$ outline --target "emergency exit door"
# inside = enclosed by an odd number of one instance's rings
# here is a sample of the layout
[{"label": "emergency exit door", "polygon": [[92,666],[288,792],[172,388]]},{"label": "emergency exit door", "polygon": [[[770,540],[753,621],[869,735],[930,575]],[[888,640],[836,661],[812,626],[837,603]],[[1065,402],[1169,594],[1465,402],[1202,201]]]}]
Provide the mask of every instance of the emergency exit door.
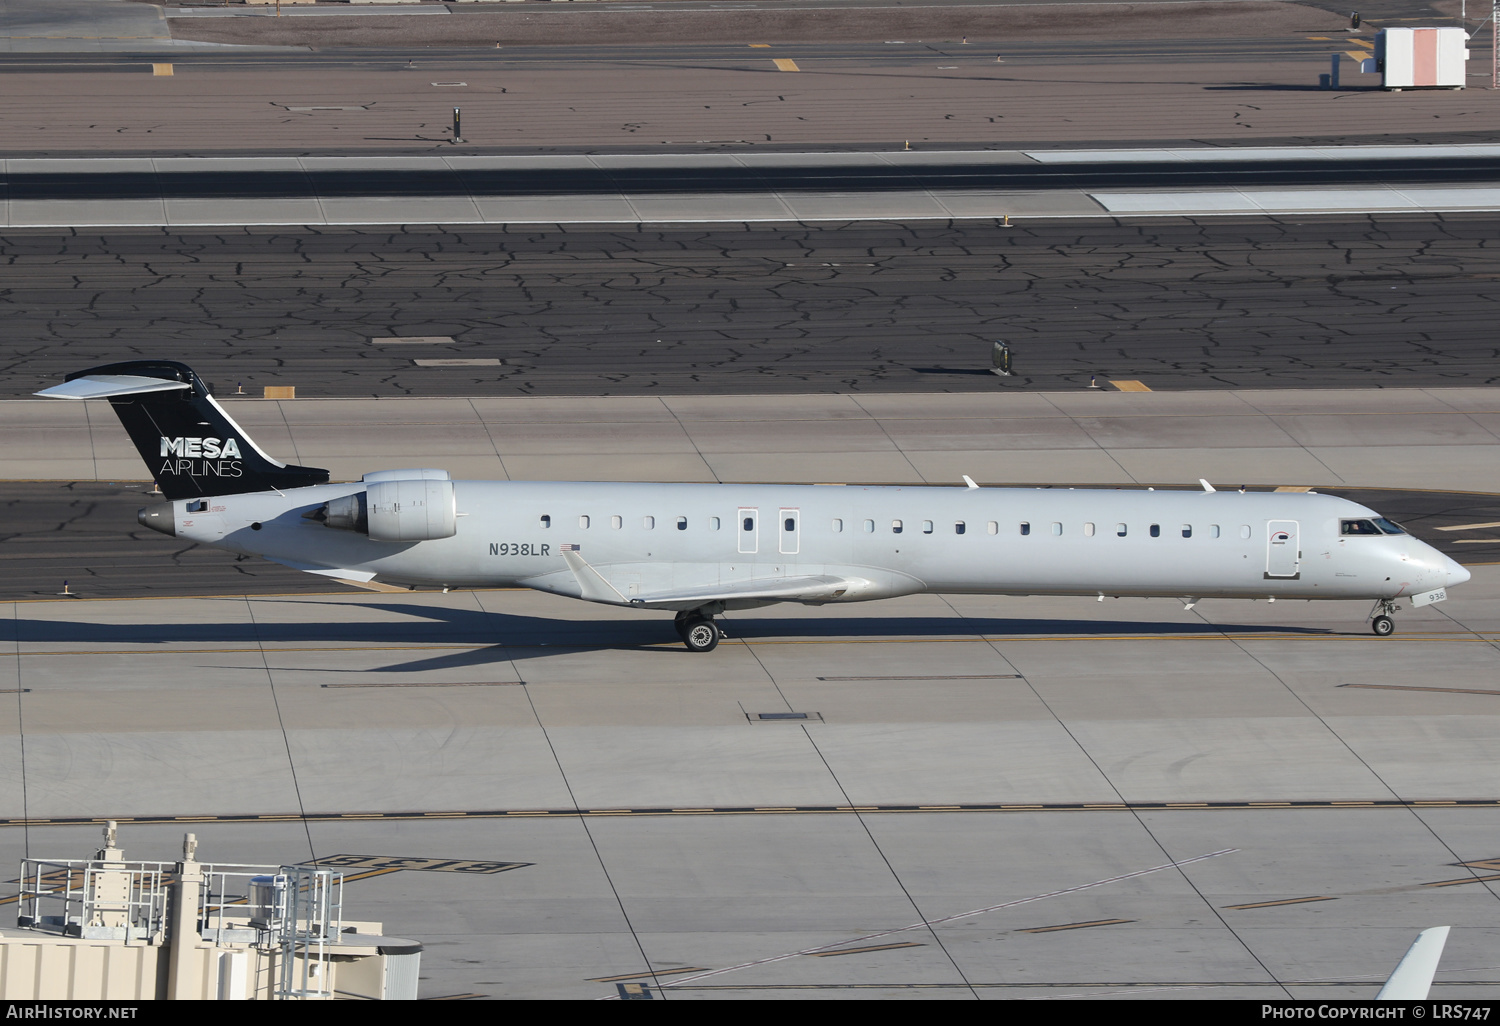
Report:
[{"label": "emergency exit door", "polygon": [[754,554],[758,552],[758,508],[739,508],[736,526],[738,538],[738,553]]}]

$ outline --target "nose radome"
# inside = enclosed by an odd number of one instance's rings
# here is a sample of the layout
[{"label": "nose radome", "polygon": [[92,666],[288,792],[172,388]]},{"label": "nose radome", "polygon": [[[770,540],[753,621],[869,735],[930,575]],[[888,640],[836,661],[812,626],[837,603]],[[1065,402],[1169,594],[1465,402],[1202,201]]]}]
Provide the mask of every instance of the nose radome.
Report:
[{"label": "nose radome", "polygon": [[1469,570],[1460,564],[1448,558],[1447,563],[1448,576],[1447,585],[1451,586],[1465,583],[1471,579],[1471,574]]}]

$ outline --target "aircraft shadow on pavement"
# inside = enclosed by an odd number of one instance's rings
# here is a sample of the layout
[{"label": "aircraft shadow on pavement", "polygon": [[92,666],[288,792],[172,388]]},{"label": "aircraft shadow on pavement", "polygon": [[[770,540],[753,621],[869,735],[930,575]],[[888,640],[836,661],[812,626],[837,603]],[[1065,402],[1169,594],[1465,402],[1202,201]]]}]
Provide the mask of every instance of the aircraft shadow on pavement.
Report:
[{"label": "aircraft shadow on pavement", "polygon": [[[676,635],[664,613],[634,619],[567,620],[424,605],[413,601],[366,603],[298,601],[294,606],[309,613],[325,606],[377,611],[409,617],[406,621],[361,622],[308,620],[292,622],[96,623],[33,619],[0,620],[0,641],[48,644],[160,646],[166,650],[181,645],[266,645],[272,662],[284,665],[291,653],[279,653],[274,646],[304,644],[372,645],[434,645],[479,646],[374,668],[344,671],[316,668],[318,672],[409,673],[539,658],[563,649],[664,650],[671,654],[694,655],[676,646]],[[742,618],[731,615],[720,620],[730,640],[804,639],[830,641],[894,638],[909,639],[1066,637],[1070,638],[1228,636],[1275,633],[1319,637],[1338,633],[1324,628],[1170,621],[874,616],[766,617]]]}]

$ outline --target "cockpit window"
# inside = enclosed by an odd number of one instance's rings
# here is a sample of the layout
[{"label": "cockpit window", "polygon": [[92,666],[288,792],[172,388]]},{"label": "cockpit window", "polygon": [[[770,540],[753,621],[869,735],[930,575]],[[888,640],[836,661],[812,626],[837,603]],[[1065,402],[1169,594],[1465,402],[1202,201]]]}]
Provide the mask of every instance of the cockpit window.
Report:
[{"label": "cockpit window", "polygon": [[1382,533],[1376,526],[1373,520],[1341,520],[1341,532],[1342,536],[1363,535],[1377,536]]},{"label": "cockpit window", "polygon": [[1385,518],[1376,518],[1374,521],[1375,525],[1385,534],[1390,535],[1403,535],[1407,533],[1400,525]]}]

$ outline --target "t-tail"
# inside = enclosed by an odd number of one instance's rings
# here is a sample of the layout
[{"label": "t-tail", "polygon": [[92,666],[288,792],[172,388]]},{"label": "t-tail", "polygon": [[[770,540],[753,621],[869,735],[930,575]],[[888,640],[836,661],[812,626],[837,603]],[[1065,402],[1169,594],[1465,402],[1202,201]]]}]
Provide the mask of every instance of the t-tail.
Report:
[{"label": "t-tail", "polygon": [[64,383],[38,392],[41,396],[72,399],[108,399],[162,491],[169,500],[294,488],[325,483],[330,479],[328,470],[283,464],[262,451],[216,401],[205,384],[187,365],[172,361],[151,360],[116,363],[69,374]]}]

